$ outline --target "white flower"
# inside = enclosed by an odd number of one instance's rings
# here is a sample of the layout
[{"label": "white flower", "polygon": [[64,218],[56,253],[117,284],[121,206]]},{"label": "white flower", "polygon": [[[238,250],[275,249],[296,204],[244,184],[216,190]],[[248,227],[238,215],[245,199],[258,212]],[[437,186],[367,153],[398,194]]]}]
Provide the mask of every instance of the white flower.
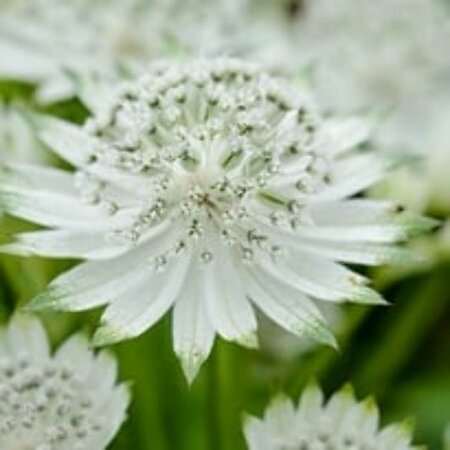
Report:
[{"label": "white flower", "polygon": [[378,429],[379,413],[375,402],[372,397],[360,402],[356,401],[351,387],[347,386],[333,395],[325,406],[322,391],[316,386],[310,386],[304,391],[297,408],[286,396],[280,396],[275,399],[266,411],[263,419],[258,419],[250,416],[246,418],[244,426],[245,436],[250,450],[344,450],[348,449],[357,450],[420,450],[411,444],[411,426],[408,422],[390,425],[381,430]]},{"label": "white flower", "polygon": [[8,161],[35,162],[45,162],[49,160],[48,155],[36,138],[31,126],[22,113],[21,108],[13,104],[4,104],[0,103],[0,165]]},{"label": "white flower", "polygon": [[53,169],[11,165],[0,181],[0,202],[11,214],[46,226],[51,230],[20,234],[2,250],[24,255],[79,258],[89,261],[58,277],[31,305],[74,311],[107,305],[94,341],[99,345],[131,338],[144,332],[173,307],[173,345],[190,380],[211,351],[215,334],[251,347],[256,346],[254,304],[286,330],[335,346],[335,342],[315,304],[315,300],[334,302],[384,303],[380,296],[368,287],[368,279],[340,265],[344,263],[371,265],[403,260],[408,255],[392,244],[431,224],[427,220],[411,216],[390,202],[349,198],[382,178],[390,163],[357,147],[369,138],[370,127],[366,121],[358,118],[322,120],[307,99],[283,79],[272,77],[255,66],[236,60],[216,59],[155,66],[146,76],[121,88],[103,111],[90,119],[83,128],[51,118],[39,117],[34,121],[42,141],[76,168],[75,173]]},{"label": "white flower", "polygon": [[416,158],[415,162],[392,174],[383,188],[387,187],[389,195],[406,205],[419,211],[431,210],[445,217],[450,214],[450,187],[448,169],[450,162],[450,101],[450,89],[447,96],[437,93],[432,97],[421,100],[400,111],[393,118],[380,137],[380,141],[388,148],[405,148],[411,150],[412,156]]},{"label": "white flower", "polygon": [[93,73],[114,79],[123,71],[131,71],[146,64],[150,57],[160,55],[163,51],[164,40],[159,24],[168,22],[165,14],[169,11],[168,2],[151,1],[145,6],[141,1],[121,0],[70,0],[62,2],[58,0],[13,0],[0,8],[0,77],[39,84],[38,99],[47,102],[57,101],[74,95],[76,83],[75,77]]},{"label": "white flower", "polygon": [[392,196],[420,209],[437,206],[441,211],[450,210],[449,187],[445,171],[449,161],[448,141],[450,137],[448,125],[450,89],[450,60],[447,56],[447,44],[450,40],[450,7],[440,0],[370,0],[331,2],[327,0],[311,0],[306,2],[304,13],[299,22],[298,44],[305,61],[313,64],[314,70],[313,82],[320,105],[335,111],[345,112],[363,109],[376,109],[386,116],[386,126],[379,130],[378,137],[381,146],[394,152],[399,150],[423,156],[425,161],[416,165],[416,171],[405,170],[392,176]]},{"label": "white flower", "polygon": [[101,78],[103,82],[142,73],[150,60],[182,54],[209,55],[252,55],[253,59],[268,61],[273,66],[289,64],[295,60],[286,18],[280,5],[252,0],[217,0],[205,2],[200,0],[153,0],[145,2],[137,0],[70,0],[62,2],[58,0],[14,0],[0,7],[0,77],[22,80],[40,85],[37,96],[41,101],[50,102],[67,98],[80,91],[79,84],[87,77]]},{"label": "white flower", "polygon": [[105,448],[117,432],[125,417],[125,411],[129,402],[129,394],[125,385],[116,385],[116,360],[105,352],[95,355],[89,350],[87,340],[79,335],[71,336],[52,356],[44,329],[37,319],[18,316],[12,319],[8,327],[0,328],[0,448],[7,450],[21,450],[25,449],[44,450],[99,450]]},{"label": "white flower", "polygon": [[450,38],[450,16],[447,6],[440,0],[361,0],[356,2],[352,0],[343,0],[338,3],[327,0],[309,0],[306,4],[299,26],[298,44],[300,56],[314,65],[314,80],[321,104],[342,111],[377,107],[384,108],[395,107],[400,103],[409,101],[411,96],[421,95],[449,76],[450,68],[446,45]]}]

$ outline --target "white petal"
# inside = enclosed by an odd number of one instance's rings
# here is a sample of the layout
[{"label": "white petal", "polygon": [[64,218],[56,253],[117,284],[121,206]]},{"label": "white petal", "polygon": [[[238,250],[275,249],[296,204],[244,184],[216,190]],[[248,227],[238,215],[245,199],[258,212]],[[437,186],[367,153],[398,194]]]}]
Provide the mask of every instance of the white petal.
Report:
[{"label": "white petal", "polygon": [[14,236],[14,242],[0,246],[0,251],[23,256],[46,256],[56,258],[70,258],[100,260],[116,257],[124,253],[130,247],[127,245],[115,245],[110,243],[106,238],[104,232],[93,232],[70,230],[47,230],[33,232],[21,233]]},{"label": "white petal", "polygon": [[123,255],[113,259],[99,262],[95,261],[84,263],[62,274],[52,281],[45,291],[36,297],[27,307],[31,309],[43,309],[50,308],[74,311],[102,305],[109,302],[129,289],[139,280],[147,276],[150,269],[149,258],[156,256],[165,249],[173,236],[173,229],[168,230],[170,223],[163,223],[155,227],[154,239],[145,244],[140,245]]},{"label": "white petal", "polygon": [[337,263],[307,252],[291,252],[282,260],[274,262],[268,258],[260,259],[259,264],[266,277],[275,279],[290,286],[294,289],[322,300],[338,302],[351,301],[365,303],[384,303],[380,296],[365,286],[365,279]]},{"label": "white petal", "polygon": [[247,298],[245,289],[237,268],[234,267],[229,255],[222,249],[220,249],[219,245],[214,248],[214,259],[207,265],[203,269],[201,274],[203,281],[204,293],[211,322],[214,328],[224,339],[238,342],[249,347],[257,347],[257,341],[256,333],[257,325],[255,314]]},{"label": "white petal", "polygon": [[381,448],[396,450],[409,450],[409,446],[411,441],[411,425],[407,422],[400,424],[394,424],[387,427],[382,430],[377,439]]},{"label": "white petal", "polygon": [[173,315],[173,339],[175,352],[180,360],[184,373],[189,383],[192,383],[204,361],[206,360],[210,353],[214,342],[214,329],[210,323],[206,308],[205,301],[202,295],[203,289],[200,283],[199,275],[194,267],[186,284],[184,292],[175,304]]},{"label": "white petal", "polygon": [[81,127],[65,121],[48,116],[38,115],[34,115],[30,118],[37,128],[40,139],[51,149],[61,157],[78,168],[85,166],[95,152],[99,147],[99,141],[95,138],[87,134]]},{"label": "white petal", "polygon": [[46,361],[50,355],[50,350],[48,340],[44,329],[39,320],[30,316],[20,315],[16,315],[10,322],[7,332],[9,352],[11,357],[20,359],[21,356],[25,356],[34,360],[40,364]]},{"label": "white petal", "polygon": [[330,150],[334,156],[340,155],[347,151],[352,149],[359,145],[368,141],[372,134],[374,126],[373,119],[361,117],[362,116],[353,116],[355,117],[334,118],[326,120],[325,125],[325,129],[328,134],[330,141]]},{"label": "white petal", "polygon": [[245,437],[249,450],[274,450],[271,444],[272,439],[270,435],[264,422],[261,421],[261,420],[251,416],[246,416],[244,419],[244,433]]},{"label": "white petal", "polygon": [[123,295],[112,301],[102,316],[102,325],[97,331],[94,337],[94,345],[104,345],[138,336],[155,324],[169,309],[180,295],[190,263],[190,257],[186,254],[179,258],[162,273],[152,274],[150,268],[147,276]]},{"label": "white petal", "polygon": [[266,411],[264,417],[264,421],[271,435],[275,437],[275,440],[280,440],[283,442],[290,442],[295,441],[296,425],[296,413],[292,401],[286,396],[280,394],[273,399]]},{"label": "white petal", "polygon": [[8,211],[11,215],[46,226],[69,226],[73,223],[75,228],[79,222],[91,220],[95,223],[96,220],[101,220],[102,216],[99,210],[82,204],[78,199],[58,194],[53,194],[36,191],[14,191],[4,186],[1,186],[0,199],[0,203],[4,209]]},{"label": "white petal", "polygon": [[57,119],[46,116],[33,115],[32,120],[37,128],[40,139],[51,149],[57,154],[64,159],[75,166],[86,169],[92,174],[109,183],[113,183],[127,191],[132,192],[136,195],[145,195],[148,191],[148,176],[131,175],[124,171],[95,162],[87,164],[95,153],[101,146],[101,142],[97,139],[89,134],[81,127],[62,120]]},{"label": "white petal", "polygon": [[314,240],[303,241],[300,239],[289,239],[287,241],[300,251],[313,254],[336,261],[352,264],[356,264],[374,266],[385,264],[399,264],[406,263],[417,260],[417,256],[412,251],[405,248],[388,245],[368,243],[339,242]]},{"label": "white petal", "polygon": [[89,343],[86,337],[80,334],[78,334],[70,337],[59,347],[55,354],[55,360],[60,362],[64,365],[74,370],[81,379],[84,379],[90,371],[94,361],[94,356],[90,350],[89,352]]},{"label": "white petal", "polygon": [[378,182],[386,176],[389,166],[387,161],[373,154],[359,154],[361,155],[351,156],[344,159],[336,161],[332,165],[331,177],[332,181],[330,185],[311,197],[310,202],[328,202],[334,200],[338,200],[355,195]]},{"label": "white petal", "polygon": [[75,186],[73,174],[65,170],[31,164],[12,162],[8,162],[5,169],[1,174],[1,185],[13,191],[39,191],[51,193],[57,193],[75,197],[78,195]]},{"label": "white petal", "polygon": [[117,433],[120,427],[126,418],[126,409],[130,403],[131,397],[129,389],[127,385],[122,384],[116,387],[108,397],[101,411],[99,411],[99,415],[104,418],[103,424],[103,428],[99,434],[93,436],[93,440],[90,444],[92,449],[103,448],[109,444]]},{"label": "white petal", "polygon": [[301,397],[297,411],[297,420],[299,424],[307,423],[312,424],[319,423],[320,419],[323,414],[323,405],[324,399],[323,394],[320,388],[315,384],[310,384],[304,391]]},{"label": "white petal", "polygon": [[37,82],[55,71],[56,66],[53,59],[36,53],[26,46],[21,45],[10,36],[6,36],[2,33],[0,40],[0,77],[4,79],[14,79],[29,82]]},{"label": "white petal", "polygon": [[246,286],[250,296],[254,303],[269,317],[280,326],[290,332],[298,336],[306,336],[314,340],[336,347],[337,345],[332,333],[327,328],[319,311],[308,298],[294,291],[284,284],[275,279],[259,274],[254,270],[248,269],[249,275],[247,279]]}]

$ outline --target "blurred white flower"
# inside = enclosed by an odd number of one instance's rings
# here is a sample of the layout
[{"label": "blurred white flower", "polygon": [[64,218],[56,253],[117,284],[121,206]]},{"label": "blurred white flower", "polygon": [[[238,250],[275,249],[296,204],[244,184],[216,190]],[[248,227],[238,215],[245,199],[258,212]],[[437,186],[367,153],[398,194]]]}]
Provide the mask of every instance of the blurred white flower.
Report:
[{"label": "blurred white flower", "polygon": [[299,25],[298,48],[299,57],[314,66],[314,80],[320,103],[325,106],[340,111],[353,111],[359,108],[390,108],[430,91],[438,83],[450,75],[450,62],[447,56],[447,44],[450,38],[450,12],[442,0],[361,0],[356,2],[352,0],[343,0],[338,3],[327,0],[311,0],[306,3]]},{"label": "blurred white flower", "polygon": [[2,104],[0,101],[0,165],[8,161],[40,163],[48,161],[49,155],[36,138],[35,134],[28,120],[25,118],[21,108],[13,104]]},{"label": "blurred white flower", "polygon": [[363,0],[359,1],[345,0],[337,3],[326,0],[312,0],[307,2],[299,24],[299,53],[314,69],[313,83],[321,105],[334,111],[377,110],[386,116],[385,125],[379,132],[377,137],[381,146],[393,152],[403,152],[421,156],[423,161],[417,163],[415,169],[396,173],[391,179],[389,196],[402,201],[416,209],[423,210],[434,205],[444,211],[450,211],[449,183],[446,168],[450,162],[449,153],[450,134],[448,125],[450,106],[450,62],[447,45],[450,40],[450,5],[441,0]]},{"label": "blurred white flower", "polygon": [[114,437],[125,418],[125,413],[129,400],[129,394],[125,385],[116,385],[116,360],[105,352],[95,355],[89,350],[87,340],[79,335],[71,336],[52,356],[44,329],[38,320],[33,318],[16,316],[11,321],[7,328],[0,328],[0,448],[7,450],[33,449],[38,450],[97,450],[104,449]]},{"label": "blurred white flower", "polygon": [[41,101],[50,102],[68,98],[78,91],[78,78],[94,76],[111,81],[143,72],[149,61],[174,54],[251,56],[255,59],[269,61],[273,67],[296,59],[290,58],[292,47],[286,44],[290,41],[283,8],[275,2],[261,2],[253,0],[217,0],[205,2],[200,0],[97,0],[70,0],[62,2],[58,0],[14,0],[0,6],[0,78],[9,78],[39,84],[38,97]]},{"label": "blurred white flower", "polygon": [[152,50],[159,51],[156,47],[162,39],[155,39],[159,30],[156,24],[166,22],[161,16],[165,11],[158,1],[149,2],[152,6],[152,14],[144,14],[142,10],[144,3],[138,0],[70,0],[66,1],[50,0],[14,0],[2,5],[0,12],[0,77],[40,84],[38,96],[42,101],[55,101],[67,98],[74,94],[74,76],[89,73],[100,73],[104,76],[116,77],[119,71],[131,70],[136,65],[142,67],[152,55]]},{"label": "blurred white flower", "polygon": [[404,260],[410,256],[393,244],[431,225],[430,221],[410,215],[391,202],[350,198],[382,178],[391,163],[358,147],[370,136],[370,122],[358,118],[322,120],[306,97],[282,78],[272,77],[256,66],[228,58],[156,65],[147,75],[120,88],[101,112],[89,119],[84,128],[52,118],[40,117],[34,119],[39,135],[46,145],[75,167],[75,172],[11,164],[0,180],[0,202],[10,214],[44,225],[51,230],[18,234],[3,250],[18,254],[87,259],[85,263],[52,281],[48,289],[33,302],[34,307],[76,311],[108,304],[94,340],[99,345],[136,337],[154,324],[172,307],[174,347],[188,378],[192,379],[212,349],[215,334],[251,347],[257,345],[254,304],[280,326],[293,333],[335,346],[335,342],[315,304],[315,299],[332,302],[384,303],[380,296],[367,286],[368,280],[339,263],[373,265]]},{"label": "blurred white flower", "polygon": [[357,402],[354,396],[352,388],[347,386],[334,394],[325,405],[322,391],[316,386],[309,386],[304,392],[297,407],[285,396],[276,397],[266,411],[263,419],[247,416],[243,427],[249,450],[320,450],[331,449],[342,450],[346,449],[363,450],[420,450],[411,444],[412,432],[410,423],[392,424],[379,431],[379,414],[374,398],[369,398],[361,402]]},{"label": "blurred white flower", "polygon": [[450,179],[448,171],[450,164],[450,89],[447,96],[437,92],[432,97],[412,103],[395,114],[385,128],[379,139],[384,147],[393,149],[398,148],[408,149],[415,161],[392,174],[382,188],[383,192],[415,210],[420,211],[430,209],[444,216],[450,215]]}]

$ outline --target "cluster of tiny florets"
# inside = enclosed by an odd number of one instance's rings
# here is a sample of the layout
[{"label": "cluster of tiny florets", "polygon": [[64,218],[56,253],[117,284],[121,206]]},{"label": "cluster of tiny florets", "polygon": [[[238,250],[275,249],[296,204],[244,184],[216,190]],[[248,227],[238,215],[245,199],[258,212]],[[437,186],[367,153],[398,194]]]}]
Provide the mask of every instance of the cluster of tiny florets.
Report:
[{"label": "cluster of tiny florets", "polygon": [[[238,251],[244,261],[251,261],[255,251],[267,251],[275,257],[280,250],[263,231],[266,224],[293,229],[302,222],[302,207],[307,196],[328,181],[328,163],[320,153],[321,135],[317,116],[306,100],[277,79],[259,71],[257,67],[233,60],[225,59],[211,62],[200,61],[190,65],[161,65],[137,82],[124,86],[110,106],[86,124],[86,130],[96,138],[99,146],[87,157],[85,168],[77,174],[77,185],[83,198],[88,202],[97,204],[109,214],[120,213],[120,205],[99,179],[92,175],[98,167],[107,167],[140,180],[138,195],[144,207],[140,209],[132,224],[124,229],[115,230],[107,237],[114,241],[138,243],[151,228],[167,219],[183,224],[177,243],[164,254],[154,260],[153,264],[159,268],[168,259],[211,231],[218,233],[224,242]],[[206,263],[214,256],[207,246],[199,251],[199,258]],[[255,215],[261,223],[261,227],[256,226]]]},{"label": "cluster of tiny florets", "polygon": [[98,416],[90,389],[74,370],[55,360],[49,360],[45,365],[36,363],[26,356],[3,360],[0,363],[0,442],[8,448],[8,441],[12,445],[16,442],[29,442],[35,448],[41,450],[66,448],[83,449],[83,443],[103,430],[102,418]]}]

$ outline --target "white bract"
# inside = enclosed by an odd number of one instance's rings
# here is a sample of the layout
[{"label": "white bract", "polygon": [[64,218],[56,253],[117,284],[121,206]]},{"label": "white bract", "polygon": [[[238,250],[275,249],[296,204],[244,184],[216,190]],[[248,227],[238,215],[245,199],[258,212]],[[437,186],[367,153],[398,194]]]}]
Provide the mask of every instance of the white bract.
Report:
[{"label": "white bract", "polygon": [[420,450],[411,444],[411,427],[410,423],[392,424],[379,431],[379,414],[374,398],[369,398],[361,402],[357,402],[349,385],[334,394],[325,405],[322,391],[317,386],[310,386],[304,391],[297,408],[287,396],[280,396],[276,397],[267,409],[262,420],[251,416],[245,417],[244,430],[249,450],[402,450]]},{"label": "white bract", "polygon": [[100,345],[138,336],[173,308],[173,345],[188,378],[192,379],[212,348],[215,334],[250,347],[257,346],[254,304],[284,329],[335,346],[335,342],[315,304],[315,300],[334,302],[384,303],[378,294],[367,287],[368,280],[340,263],[371,265],[404,260],[409,255],[393,244],[430,225],[428,220],[412,217],[392,202],[350,198],[382,178],[390,163],[358,147],[370,137],[370,123],[358,118],[322,120],[307,98],[283,79],[270,76],[256,66],[232,59],[215,59],[156,65],[147,75],[122,87],[110,100],[110,104],[81,127],[48,117],[37,117],[34,122],[40,137],[49,147],[75,167],[75,172],[12,164],[0,179],[0,203],[13,215],[47,226],[49,230],[18,234],[3,250],[19,254],[86,259],[85,263],[58,277],[31,305],[74,311],[107,305],[94,341]]},{"label": "white bract", "polygon": [[105,352],[95,355],[88,349],[88,341],[78,334],[69,339],[52,355],[44,329],[37,319],[19,316],[12,319],[8,327],[0,327],[0,448],[7,450],[98,450],[106,448],[117,432],[125,417],[125,412],[129,402],[129,394],[125,385],[116,385],[116,360]]}]

